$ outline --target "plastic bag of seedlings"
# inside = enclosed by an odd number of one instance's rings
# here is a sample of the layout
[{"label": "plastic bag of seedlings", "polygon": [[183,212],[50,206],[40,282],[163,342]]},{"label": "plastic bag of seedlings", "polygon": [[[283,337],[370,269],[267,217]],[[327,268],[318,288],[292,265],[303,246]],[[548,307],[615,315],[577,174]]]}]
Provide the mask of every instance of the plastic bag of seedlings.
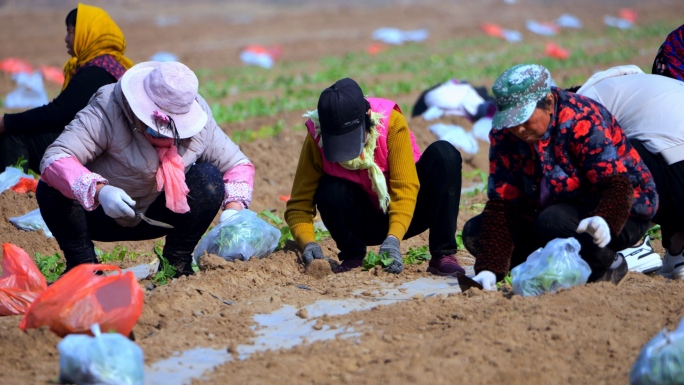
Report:
[{"label": "plastic bag of seedlings", "polygon": [[669,385],[684,384],[684,319],[682,319],[675,331],[669,332],[665,329],[661,331],[643,347],[632,368],[630,374],[630,385]]},{"label": "plastic bag of seedlings", "polygon": [[194,258],[197,263],[204,252],[217,255],[229,261],[239,260],[246,261],[253,257],[262,258],[271,254],[277,246],[281,235],[280,231],[260,218],[252,211],[243,209],[224,222],[216,226],[201,239],[194,252]]},{"label": "plastic bag of seedlings", "polygon": [[557,291],[562,288],[566,288],[586,283],[591,271],[589,265],[580,257],[579,253],[581,246],[575,238],[558,238],[551,241],[542,249],[538,249],[529,256],[526,261],[512,269],[513,293],[524,296],[534,296],[544,293]]},{"label": "plastic bag of seedlings", "polygon": [[60,356],[60,368],[59,379],[61,383],[71,383],[79,385],[142,385],[144,374],[144,362],[142,349],[123,335],[116,333],[101,334],[99,324],[94,324],[91,329],[94,336],[71,334],[60,341],[57,346]]}]

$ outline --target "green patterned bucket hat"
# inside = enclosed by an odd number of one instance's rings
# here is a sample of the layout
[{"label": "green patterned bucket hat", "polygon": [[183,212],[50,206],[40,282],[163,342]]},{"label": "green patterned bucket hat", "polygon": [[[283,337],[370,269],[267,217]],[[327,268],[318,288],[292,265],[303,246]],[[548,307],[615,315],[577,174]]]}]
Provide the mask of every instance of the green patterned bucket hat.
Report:
[{"label": "green patterned bucket hat", "polygon": [[493,118],[492,128],[496,130],[519,125],[527,121],[532,115],[537,103],[549,93],[552,80],[549,72],[544,66],[533,64],[520,64],[506,70],[498,77],[493,86],[492,90],[497,102],[497,111]]}]

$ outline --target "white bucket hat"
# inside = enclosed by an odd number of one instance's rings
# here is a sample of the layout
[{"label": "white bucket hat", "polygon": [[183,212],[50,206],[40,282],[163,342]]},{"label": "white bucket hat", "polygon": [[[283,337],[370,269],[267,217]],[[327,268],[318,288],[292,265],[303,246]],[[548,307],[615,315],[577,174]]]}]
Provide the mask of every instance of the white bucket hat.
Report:
[{"label": "white bucket hat", "polygon": [[188,138],[198,133],[206,124],[208,117],[196,100],[198,92],[198,80],[193,71],[183,64],[178,62],[143,62],[132,67],[125,72],[121,79],[122,91],[136,117],[148,126],[157,129],[159,133],[167,137],[175,138],[173,124],[180,139]]}]

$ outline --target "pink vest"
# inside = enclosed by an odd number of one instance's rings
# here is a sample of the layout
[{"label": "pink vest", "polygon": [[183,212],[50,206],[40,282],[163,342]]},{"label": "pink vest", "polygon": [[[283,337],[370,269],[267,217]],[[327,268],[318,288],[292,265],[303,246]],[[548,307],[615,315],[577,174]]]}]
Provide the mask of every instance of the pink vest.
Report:
[{"label": "pink vest", "polygon": [[[395,110],[401,113],[399,106],[393,101],[385,99],[375,98],[367,98],[373,112],[382,114],[382,118],[379,125],[376,128],[379,133],[374,154],[374,160],[384,174],[388,189],[390,192],[387,139],[388,127],[391,111]],[[326,174],[336,177],[342,178],[359,184],[370,195],[371,200],[378,209],[380,208],[377,195],[372,189],[372,183],[367,170],[348,170],[337,163],[327,161],[320,145],[320,138],[316,138],[315,128],[313,122],[309,119],[305,123],[310,135],[313,137],[317,144],[323,161],[323,169]],[[410,132],[411,145],[413,149],[414,163],[419,160],[421,153],[416,143],[413,133]]]}]

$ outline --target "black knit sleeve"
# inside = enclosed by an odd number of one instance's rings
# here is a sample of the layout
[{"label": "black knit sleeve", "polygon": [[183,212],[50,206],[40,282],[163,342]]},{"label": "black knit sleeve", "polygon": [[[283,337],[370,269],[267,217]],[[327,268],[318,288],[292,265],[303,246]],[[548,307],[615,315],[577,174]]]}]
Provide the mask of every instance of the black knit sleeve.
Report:
[{"label": "black knit sleeve", "polygon": [[485,270],[491,271],[496,274],[498,280],[503,279],[509,270],[511,257],[514,247],[513,236],[513,232],[516,225],[515,214],[515,209],[512,202],[499,199],[490,199],[486,204],[482,216],[481,233],[478,238],[478,254],[476,257],[475,269],[476,273]]},{"label": "black knit sleeve", "polygon": [[67,124],[71,122],[77,113],[86,106],[90,99],[101,86],[116,82],[116,78],[100,67],[93,66],[85,68],[75,75],[64,90],[51,102],[43,106],[20,113],[3,115],[7,134],[21,134],[34,133],[61,132]]},{"label": "black knit sleeve", "polygon": [[610,229],[612,237],[620,233],[628,218],[634,201],[634,190],[627,176],[619,174],[604,178],[598,184],[598,193],[600,197],[599,202],[596,208],[590,215],[602,217],[607,223]]}]

